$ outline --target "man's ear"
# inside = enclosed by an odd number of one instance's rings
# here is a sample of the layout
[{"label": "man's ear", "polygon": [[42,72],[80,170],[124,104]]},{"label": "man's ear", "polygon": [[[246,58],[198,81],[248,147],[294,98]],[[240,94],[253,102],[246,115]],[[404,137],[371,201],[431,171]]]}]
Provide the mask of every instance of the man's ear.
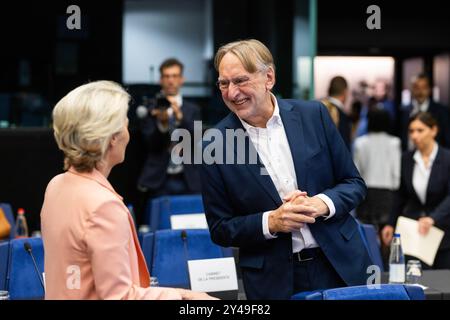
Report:
[{"label": "man's ear", "polygon": [[275,83],[275,73],[273,68],[271,67],[268,68],[266,75],[266,90],[270,90],[274,87]]}]

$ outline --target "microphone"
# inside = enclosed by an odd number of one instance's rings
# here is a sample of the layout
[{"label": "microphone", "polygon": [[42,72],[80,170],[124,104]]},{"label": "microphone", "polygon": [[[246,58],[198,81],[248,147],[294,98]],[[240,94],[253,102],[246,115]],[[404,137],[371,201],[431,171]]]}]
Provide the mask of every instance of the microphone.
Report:
[{"label": "microphone", "polygon": [[186,241],[187,237],[187,235],[186,230],[182,230],[181,233],[181,238],[184,240],[182,241]]},{"label": "microphone", "polygon": [[45,288],[42,277],[35,260],[34,256],[32,252],[32,247],[30,243],[26,242],[24,244],[24,248],[27,253],[31,256],[34,266],[36,272],[40,281],[40,282],[45,294]]},{"label": "microphone", "polygon": [[142,119],[146,117],[149,113],[149,109],[146,107],[142,105],[141,105],[136,108],[136,116],[140,119]]},{"label": "microphone", "polygon": [[187,238],[187,234],[186,230],[182,230],[181,233],[181,237],[183,241],[184,249],[184,254],[186,262],[186,271],[188,282],[189,289],[191,287],[190,284],[190,278],[188,260],[189,260],[188,255]]}]

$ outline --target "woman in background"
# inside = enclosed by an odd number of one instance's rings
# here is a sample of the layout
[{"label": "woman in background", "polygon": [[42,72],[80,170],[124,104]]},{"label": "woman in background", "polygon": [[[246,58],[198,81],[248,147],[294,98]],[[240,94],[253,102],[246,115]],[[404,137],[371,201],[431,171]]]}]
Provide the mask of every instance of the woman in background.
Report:
[{"label": "woman in background", "polygon": [[390,128],[390,116],[386,110],[376,109],[368,112],[368,134],[359,137],[355,140],[353,152],[354,161],[363,179],[365,180],[368,190],[366,198],[357,209],[357,216],[362,222],[372,224],[378,228],[388,223],[391,210],[394,193],[399,188],[400,180],[401,144],[400,139],[389,134]]},{"label": "woman in background", "polygon": [[450,269],[450,151],[438,145],[435,139],[438,132],[437,121],[429,113],[420,112],[410,118],[409,127],[409,135],[417,150],[404,153],[402,158],[401,179],[400,187],[396,194],[389,224],[382,229],[382,239],[385,245],[390,245],[398,216],[403,216],[418,220],[419,228],[418,232],[423,235],[427,235],[432,225],[444,230],[445,234],[434,261],[433,268],[438,269]]},{"label": "woman in background", "polygon": [[65,173],[56,176],[48,184],[41,213],[42,233],[45,251],[46,299],[209,299],[208,295],[180,289],[149,286],[150,278],[137,237],[133,221],[127,208],[107,179],[113,166],[124,161],[125,151],[129,138],[127,113],[128,109],[129,96],[122,87],[115,83],[107,81],[99,81],[83,85],[73,90],[58,102],[53,111],[53,125],[56,142],[65,155],[64,165]]}]

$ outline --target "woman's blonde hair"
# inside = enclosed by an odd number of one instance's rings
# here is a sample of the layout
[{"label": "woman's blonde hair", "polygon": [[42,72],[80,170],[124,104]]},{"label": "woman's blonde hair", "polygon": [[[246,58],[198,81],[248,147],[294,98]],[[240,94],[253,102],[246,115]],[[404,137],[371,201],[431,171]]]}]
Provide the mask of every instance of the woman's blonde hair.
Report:
[{"label": "woman's blonde hair", "polygon": [[229,43],[219,48],[215,56],[214,63],[216,70],[219,71],[219,65],[224,56],[229,52],[234,54],[241,62],[247,72],[252,73],[259,71],[266,70],[270,67],[272,67],[275,73],[275,67],[272,55],[269,49],[261,42],[255,39],[250,39],[248,40],[242,40]]},{"label": "woman's blonde hair", "polygon": [[126,123],[128,110],[129,94],[117,83],[110,81],[96,81],[78,87],[70,92],[57,103],[52,112],[54,135],[59,148],[65,154],[64,165],[65,170],[72,166],[79,172],[91,172],[106,153],[111,137],[116,133],[120,132]]}]

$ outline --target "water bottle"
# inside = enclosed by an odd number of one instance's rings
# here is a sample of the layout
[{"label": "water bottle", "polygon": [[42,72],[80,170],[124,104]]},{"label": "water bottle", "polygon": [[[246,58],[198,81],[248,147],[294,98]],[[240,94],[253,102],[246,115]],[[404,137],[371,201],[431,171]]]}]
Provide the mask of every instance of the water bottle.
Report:
[{"label": "water bottle", "polygon": [[8,300],[10,299],[9,292],[7,291],[0,291],[0,301],[3,300]]},{"label": "water bottle", "polygon": [[390,251],[389,264],[389,283],[397,284],[401,284],[405,282],[405,260],[402,249],[401,245],[400,234],[396,233],[391,243]]},{"label": "water bottle", "polygon": [[23,208],[19,208],[18,211],[16,222],[15,231],[15,238],[26,238],[29,236],[28,233],[28,229],[27,222],[25,216],[25,211]]}]

